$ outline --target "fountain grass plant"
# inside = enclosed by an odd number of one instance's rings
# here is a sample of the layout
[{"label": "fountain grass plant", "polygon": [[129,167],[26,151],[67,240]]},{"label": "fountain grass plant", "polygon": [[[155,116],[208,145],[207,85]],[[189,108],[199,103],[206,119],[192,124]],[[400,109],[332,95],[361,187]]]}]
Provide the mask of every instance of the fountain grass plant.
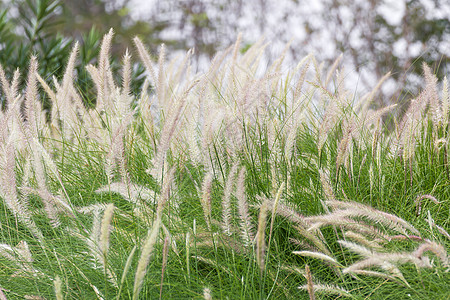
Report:
[{"label": "fountain grass plant", "polygon": [[[289,71],[282,68],[284,53],[261,75],[258,70],[266,44],[261,40],[241,55],[239,37],[235,45],[217,54],[206,72],[197,74],[191,70],[191,52],[167,62],[163,45],[155,62],[139,39],[135,39],[135,53],[146,68],[148,77],[139,94],[130,93],[132,61],[131,51],[123,55],[122,81],[117,83],[109,62],[109,50],[114,38],[111,30],[103,39],[97,65],[87,67],[97,92],[94,109],[85,105],[77,89],[75,69],[79,45],[74,45],[62,80],[39,77],[37,60],[31,57],[26,90],[19,90],[20,71],[10,77],[0,65],[1,88],[7,102],[0,114],[0,208],[0,299],[299,299],[351,298],[356,299],[445,299],[449,297],[450,267],[448,138],[450,102],[446,78],[440,87],[429,66],[423,65],[426,86],[402,115],[396,113],[396,105],[374,108],[373,101],[382,82],[374,83],[375,89],[357,101],[344,88],[344,74],[339,69],[339,58],[328,71],[310,55]],[[51,100],[51,111],[44,111],[41,104],[42,92]],[[386,127],[386,120],[395,125],[394,129]]]}]

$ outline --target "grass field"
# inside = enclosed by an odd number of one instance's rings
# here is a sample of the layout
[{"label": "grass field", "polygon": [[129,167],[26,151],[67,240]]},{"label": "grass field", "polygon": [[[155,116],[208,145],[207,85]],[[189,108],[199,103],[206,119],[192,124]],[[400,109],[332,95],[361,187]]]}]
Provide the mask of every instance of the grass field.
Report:
[{"label": "grass field", "polygon": [[[257,75],[265,44],[257,43],[244,53],[240,53],[240,41],[216,56],[206,73],[194,74],[191,70],[190,53],[167,63],[163,46],[155,62],[137,38],[132,54],[146,66],[148,77],[139,95],[130,94],[131,54],[124,54],[121,74],[112,74],[108,55],[113,36],[112,31],[104,37],[97,65],[87,67],[97,92],[95,109],[87,109],[83,93],[77,87],[74,71],[78,46],[74,45],[63,79],[41,78],[37,73],[37,60],[31,57],[29,71],[24,71],[28,88],[19,92],[20,73],[6,75],[0,67],[1,92],[6,99],[0,122],[0,299],[341,299],[450,299],[449,226],[449,96],[447,79],[439,83],[428,66],[423,66],[425,87],[414,99],[383,107],[373,105],[381,83],[374,82],[374,90],[359,99],[344,88],[345,73],[339,71],[339,60],[331,67],[323,66],[310,55],[287,71],[282,66],[284,53],[261,75]],[[52,106],[50,113],[42,109],[43,93]]]}]

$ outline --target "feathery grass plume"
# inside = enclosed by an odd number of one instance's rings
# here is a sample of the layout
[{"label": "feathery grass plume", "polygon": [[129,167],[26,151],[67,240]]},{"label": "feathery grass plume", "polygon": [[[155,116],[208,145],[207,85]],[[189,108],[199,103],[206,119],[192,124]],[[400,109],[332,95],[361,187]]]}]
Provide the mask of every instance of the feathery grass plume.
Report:
[{"label": "feathery grass plume", "polygon": [[339,168],[341,165],[345,165],[347,168],[350,151],[351,152],[352,152],[352,148],[353,132],[356,128],[355,120],[352,118],[346,122],[344,122],[343,129],[343,136],[338,146],[338,151],[336,159],[336,172],[338,172]]},{"label": "feathery grass plume", "polygon": [[239,172],[237,181],[236,186],[236,197],[238,201],[238,209],[240,221],[241,235],[244,243],[244,247],[249,246],[254,241],[253,232],[253,228],[250,216],[248,212],[248,205],[245,192],[245,175],[246,171],[245,167],[242,167]]},{"label": "feathery grass plume", "polygon": [[424,73],[425,80],[426,84],[424,92],[426,95],[427,103],[428,101],[430,106],[429,109],[431,114],[431,118],[434,125],[436,127],[442,119],[441,111],[439,103],[439,100],[437,88],[437,77],[432,72],[429,66],[424,61],[422,66]]},{"label": "feathery grass plume", "polygon": [[337,226],[361,233],[373,238],[381,238],[387,241],[391,240],[391,236],[388,235],[382,231],[378,228],[374,226],[363,223],[360,221],[356,221],[347,217],[343,216],[338,213],[334,212],[334,213],[322,215],[306,217],[305,220],[308,224],[312,224],[307,228],[308,232],[312,230],[317,230],[322,227],[332,225]]},{"label": "feathery grass plume", "polygon": [[450,96],[449,92],[447,76],[444,76],[442,90],[442,110],[443,122],[443,126],[446,126],[449,122],[450,102]]},{"label": "feathery grass plume", "polygon": [[[77,113],[76,111],[77,107],[76,103],[70,102],[76,99],[73,95],[72,91],[73,89],[73,75],[75,64],[79,46],[77,41],[73,48],[69,58],[63,78],[62,82],[62,86],[58,90],[56,96],[58,100],[56,104],[55,110],[58,112],[59,116],[63,122],[63,131],[64,137],[70,138],[73,130],[79,122],[77,122]],[[78,106],[80,109],[84,109],[84,105],[79,100]]]},{"label": "feathery grass plume", "polygon": [[[58,100],[56,96],[56,94],[43,78],[38,74],[40,73],[35,73],[36,78],[39,82],[49,98],[50,98],[51,102],[55,105],[54,109],[55,113],[59,106],[57,106],[57,102]],[[52,112],[53,114],[53,109]]]},{"label": "feathery grass plume", "polygon": [[167,103],[166,98],[166,80],[165,76],[166,76],[164,67],[165,63],[165,46],[163,43],[160,47],[159,57],[158,62],[158,80],[156,86],[156,93],[158,101],[160,105],[160,106],[164,108],[164,110],[167,110],[167,106],[173,104],[171,103]]},{"label": "feathery grass plume", "polygon": [[151,255],[158,238],[160,226],[161,226],[161,217],[158,215],[154,222],[152,227],[149,231],[145,240],[143,244],[142,250],[138,264],[136,269],[134,285],[133,292],[133,300],[139,299],[139,294],[141,290],[143,282],[144,282],[144,278],[147,272],[147,268],[150,261]]},{"label": "feathery grass plume", "polygon": [[119,124],[113,125],[114,129],[112,129],[109,148],[109,151],[105,158],[105,169],[108,176],[110,180],[112,180],[113,174],[113,170],[118,162],[121,179],[125,184],[130,184],[130,179],[127,171],[126,164],[124,141],[129,124],[133,121],[133,114],[130,112],[121,116],[121,121]]},{"label": "feathery grass plume", "polygon": [[131,75],[131,56],[129,53],[128,48],[127,48],[123,57],[122,78],[122,94],[129,97],[130,93]]},{"label": "feathery grass plume", "polygon": [[0,255],[11,261],[16,262],[18,262],[17,261],[14,255],[15,253],[13,247],[9,246],[11,245],[4,244],[0,244]]},{"label": "feathery grass plume", "polygon": [[[176,65],[178,66],[175,72],[170,71],[166,72],[171,75],[170,81],[169,88],[172,89],[182,81],[182,77],[184,74],[188,78],[189,78],[191,59],[194,53],[194,49],[189,49],[184,56],[183,61],[179,62],[175,59],[171,61],[171,65]],[[173,67],[169,67],[169,71],[172,68]]]},{"label": "feathery grass plume", "polygon": [[55,295],[57,300],[63,300],[62,287],[62,282],[60,277],[58,276],[57,275],[54,281],[54,283]]},{"label": "feathery grass plume", "polygon": [[[15,99],[17,95],[12,89],[7,79],[2,65],[0,63],[0,81],[1,85],[6,97],[6,99],[9,103],[9,105],[14,102]],[[19,72],[17,69],[15,73],[14,72],[14,77],[16,77],[16,73],[19,77],[20,76]]]},{"label": "feathery grass plume", "polygon": [[308,264],[306,264],[305,267],[305,277],[307,281],[307,283],[306,288],[309,295],[309,299],[311,300],[315,300],[314,284],[313,281],[311,272]]},{"label": "feathery grass plume", "polygon": [[191,117],[192,118],[187,118],[186,123],[187,132],[186,136],[186,140],[188,147],[190,159],[192,162],[194,166],[199,166],[201,163],[203,154],[198,142],[199,139],[198,134],[199,136],[198,123],[196,119]]},{"label": "feathery grass plume", "polygon": [[[398,104],[391,104],[393,105],[386,106],[374,111],[375,110],[369,110],[364,116],[360,116],[359,119],[364,123],[360,126],[364,125],[367,128],[369,132],[372,132],[371,127],[373,124],[375,129],[375,133],[377,132],[376,129],[382,130],[378,127],[378,123],[382,123],[382,116],[389,112],[398,106],[396,105]],[[364,139],[363,139],[359,141],[360,146],[364,148]],[[360,112],[358,115],[359,116]]]},{"label": "feathery grass plume", "polygon": [[106,260],[106,258],[109,247],[110,237],[111,227],[112,229],[111,222],[113,217],[114,209],[114,204],[111,203],[106,206],[101,223],[100,234],[99,242],[100,250]]},{"label": "feathery grass plume", "polygon": [[286,137],[284,149],[284,154],[287,162],[290,162],[292,157],[293,152],[296,150],[295,143],[298,131],[298,125],[299,119],[296,118],[294,122],[294,123],[288,132]]},{"label": "feathery grass plume", "polygon": [[14,247],[4,244],[0,244],[0,255],[8,259],[12,262],[15,263],[18,268],[18,270],[10,276],[12,277],[21,276],[19,277],[40,276],[44,274],[33,267],[33,261],[32,254],[26,241],[21,241]]},{"label": "feathery grass plume", "polygon": [[20,151],[26,147],[24,136],[22,112],[20,107],[22,99],[18,92],[18,88],[20,80],[20,73],[18,69],[14,72],[12,81],[10,85],[6,78],[6,76],[0,63],[0,82],[6,98],[5,105],[6,110],[0,110],[0,140],[5,141],[9,139],[15,139],[15,147]]},{"label": "feathery grass plume", "polygon": [[[310,62],[312,55],[313,54],[309,54],[309,55],[303,58],[297,65],[294,72],[295,74],[302,67],[303,67],[301,71],[298,79],[294,89],[293,90],[293,103],[297,103],[296,104],[300,103],[300,97],[302,93],[302,89],[306,76],[308,69],[309,71]],[[295,106],[298,107],[298,105]]]},{"label": "feathery grass plume", "polygon": [[21,104],[21,98],[18,96],[13,103],[9,103],[5,112],[0,109],[0,140],[4,142],[10,140],[14,140],[15,148],[20,152],[27,148],[26,140],[25,135],[23,128],[23,124],[21,110],[20,106]]},{"label": "feathery grass plume", "polygon": [[371,240],[367,239],[367,237],[359,233],[357,233],[353,231],[346,231],[344,234],[345,238],[351,239],[368,248],[380,250],[384,248],[378,243],[382,242],[384,241],[378,238]]},{"label": "feathery grass plume", "polygon": [[109,60],[109,54],[114,33],[112,27],[109,32],[105,35],[103,39],[100,47],[100,51],[98,61],[98,78],[99,80],[97,88],[97,101],[96,106],[98,113],[104,110],[108,111],[112,111],[112,100],[110,96],[112,91],[111,88],[114,86],[112,80],[113,76]]},{"label": "feathery grass plume", "polygon": [[420,129],[422,128],[423,123],[424,113],[430,99],[430,94],[434,94],[434,92],[430,92],[430,88],[432,91],[435,87],[427,85],[424,91],[421,92],[418,97],[412,100],[400,123],[396,128],[397,138],[393,145],[396,149],[392,149],[398,153],[401,149],[405,166],[408,161],[411,163],[415,153],[414,148],[415,150],[416,141],[421,135]]},{"label": "feathery grass plume", "polygon": [[[397,278],[402,282],[409,286],[409,284],[404,277],[403,273],[400,270],[395,264],[396,263],[391,263],[390,261],[384,260],[386,261],[379,262],[378,265],[381,268],[385,271],[389,273],[385,275],[391,276],[395,278]],[[355,269],[350,273],[354,273]],[[376,254],[377,253],[373,254],[376,255]],[[368,259],[371,257],[367,258]],[[356,270],[359,271],[361,270]]]},{"label": "feathery grass plume", "polygon": [[160,293],[159,299],[161,300],[162,298],[162,293],[164,278],[165,270],[167,265],[169,246],[168,248],[169,242],[170,239],[167,235],[164,240],[163,252],[162,263],[161,274]]},{"label": "feathery grass plume", "polygon": [[[340,287],[335,285],[321,284],[314,284],[313,287],[314,291],[318,293],[322,293],[326,295],[337,295],[340,297],[345,297],[354,298],[354,296],[352,296],[350,292]],[[306,290],[310,291],[309,290],[308,284],[303,286],[300,286],[299,289]]]},{"label": "feathery grass plume", "polygon": [[434,224],[434,225],[440,233],[446,237],[446,238],[450,240],[450,234],[443,228],[442,227],[437,225],[438,224]]},{"label": "feathery grass plume", "polygon": [[340,201],[334,200],[332,201],[326,201],[327,205],[332,207],[335,209],[342,209],[344,214],[351,216],[364,216],[376,222],[387,225],[390,228],[406,235],[406,229],[416,234],[420,235],[419,231],[407,222],[404,220],[394,215],[381,211],[375,209],[369,206],[359,203],[351,201]]},{"label": "feathery grass plume", "polygon": [[38,99],[38,94],[36,82],[36,78],[35,74],[37,73],[38,65],[36,56],[31,56],[30,61],[29,72],[28,70],[27,86],[25,96],[25,112],[26,120],[24,124],[26,129],[30,136],[37,138],[38,136],[38,130],[39,126],[37,116],[39,112],[37,107]]},{"label": "feathery grass plume", "polygon": [[[357,262],[349,266],[343,270],[343,273],[350,273],[356,270],[362,270],[373,266],[377,266],[385,269],[390,272],[395,276],[403,276],[396,266],[396,264],[402,264],[410,262],[415,264],[416,268],[431,268],[432,266],[428,257],[417,257],[416,253],[412,252],[396,253],[381,253],[373,252],[371,256]],[[348,245],[346,244],[342,244],[343,246]]]},{"label": "feathery grass plume", "polygon": [[292,254],[316,258],[322,260],[331,264],[335,266],[341,266],[341,264],[334,258],[328,255],[326,255],[320,252],[316,252],[303,250],[304,251],[293,251]]},{"label": "feathery grass plume", "polygon": [[319,169],[320,181],[321,182],[323,191],[324,191],[325,197],[328,200],[333,200],[336,198],[335,197],[332,186],[330,184],[329,171],[327,170]]},{"label": "feathery grass plume", "polygon": [[343,246],[347,248],[353,252],[358,254],[364,257],[369,257],[373,256],[375,252],[363,246],[356,243],[343,240],[338,240],[338,243]]},{"label": "feathery grass plume", "polygon": [[222,227],[225,234],[231,236],[232,233],[231,228],[231,198],[235,176],[239,167],[239,163],[235,162],[232,166],[229,173],[225,184],[224,193],[222,204],[222,218],[223,220]]},{"label": "feathery grass plume", "polygon": [[441,261],[445,268],[446,267],[450,267],[449,262],[449,256],[446,250],[442,245],[432,241],[427,241],[419,246],[413,253],[416,257],[420,259],[423,257],[423,253],[427,251],[429,251],[435,254]]},{"label": "feathery grass plume", "polygon": [[203,97],[201,96],[204,96],[209,82],[213,83],[221,81],[219,77],[221,72],[220,71],[220,66],[222,65],[226,58],[234,48],[234,46],[231,46],[226,49],[217,53],[212,60],[206,74],[202,77],[203,82],[199,85],[203,88],[200,91],[199,95],[202,99]]},{"label": "feathery grass plume", "polygon": [[419,216],[421,212],[422,206],[421,208],[422,200],[427,199],[431,200],[434,203],[438,205],[441,204],[434,196],[427,194],[423,195],[418,195],[414,202],[416,206],[416,214]]},{"label": "feathery grass plume", "polygon": [[154,192],[147,188],[133,183],[126,184],[123,182],[114,182],[100,188],[95,191],[97,193],[110,193],[108,192],[116,193],[122,196],[126,200],[130,202],[135,204],[139,203],[139,199],[141,199],[152,203],[153,196]]},{"label": "feathery grass plume", "polygon": [[169,150],[171,141],[176,129],[182,115],[182,112],[186,104],[187,97],[190,92],[199,81],[194,81],[188,88],[184,90],[183,94],[180,99],[177,99],[175,106],[168,111],[168,115],[164,123],[159,141],[159,146],[158,144],[156,154],[153,160],[153,167],[150,171],[150,174],[154,176],[158,181],[159,177],[158,174],[162,169],[167,151]]},{"label": "feathery grass plume", "polygon": [[268,47],[269,43],[265,43],[264,38],[261,38],[255,42],[243,55],[240,60],[240,66],[246,66],[253,75],[256,71],[259,65],[259,64],[263,58],[264,52],[264,50]]},{"label": "feathery grass plume", "polygon": [[17,185],[15,168],[16,152],[14,145],[14,141],[8,141],[3,145],[0,158],[0,169],[3,169],[2,176],[0,176],[0,189],[1,197],[5,200],[6,205],[13,214],[23,225],[27,227],[30,231],[39,241],[43,241],[43,234],[32,219],[31,213],[28,208],[28,204],[25,199],[20,198],[17,192]]},{"label": "feathery grass plume", "polygon": [[318,152],[320,155],[327,139],[329,131],[335,127],[338,120],[340,116],[339,110],[338,99],[322,91],[326,97],[331,97],[330,101],[326,107],[324,115],[322,121],[318,130],[318,138],[317,142]]},{"label": "feathery grass plume", "polygon": [[231,67],[231,76],[232,74],[231,80],[233,80],[233,87],[236,88],[236,83],[234,80],[236,77],[235,71],[235,67],[237,66],[238,53],[239,53],[240,46],[242,39],[242,33],[238,33],[238,35],[235,43],[233,46],[232,59],[230,67]]},{"label": "feathery grass plume", "polygon": [[256,237],[256,260],[260,270],[260,277],[263,274],[265,265],[265,250],[266,246],[265,241],[265,236],[267,212],[267,204],[268,200],[266,199],[262,204],[260,208],[260,212],[258,220],[258,225]]},{"label": "feathery grass plume", "polygon": [[154,84],[158,82],[155,71],[152,64],[150,55],[146,49],[146,48],[138,37],[135,37],[133,40],[143,63],[145,67],[150,74]]},{"label": "feathery grass plume", "polygon": [[308,230],[317,229],[327,225],[337,225],[363,233],[372,233],[388,239],[388,236],[375,227],[371,227],[362,221],[354,220],[350,217],[359,218],[364,217],[376,223],[379,223],[385,225],[390,229],[398,232],[402,234],[402,237],[410,237],[405,228],[395,222],[385,218],[384,216],[361,210],[357,208],[347,208],[349,209],[337,210],[329,214],[305,217],[305,221],[309,222],[311,225]]},{"label": "feathery grass plume", "polygon": [[334,62],[328,71],[327,74],[325,81],[323,86],[326,88],[330,82],[332,78],[333,75],[337,69],[339,65],[342,60],[343,56],[343,54],[340,54],[339,56]]},{"label": "feathery grass plume", "polygon": [[[71,101],[77,98],[73,96],[73,73],[75,65],[75,62],[78,50],[78,43],[75,44],[69,58],[61,84],[58,83],[55,77],[53,77],[56,92],[54,92],[42,78],[36,72],[35,75],[49,97],[52,104],[50,119],[51,128],[53,136],[60,135],[62,134],[67,140],[71,139],[77,123],[77,118],[76,105]],[[80,108],[84,108],[82,103]]]},{"label": "feathery grass plume", "polygon": [[381,162],[378,151],[381,151],[380,147],[381,129],[381,122],[378,120],[376,123],[374,133],[373,131],[372,144],[371,150],[372,158],[375,158],[377,166],[379,170],[380,173],[381,171]]},{"label": "feathery grass plume", "polygon": [[208,172],[203,181],[202,186],[201,194],[201,199],[200,199],[204,214],[205,221],[209,230],[211,230],[211,190],[213,178],[213,174],[212,172]]},{"label": "feathery grass plume", "polygon": [[203,155],[203,161],[205,165],[209,165],[211,160],[209,157],[209,149],[214,145],[214,141],[215,135],[220,129],[221,124],[225,118],[226,113],[221,108],[209,103],[205,103],[203,109],[204,119],[202,129],[201,127],[202,132],[201,149],[203,149],[202,153]]},{"label": "feathery grass plume", "polygon": [[[448,144],[448,142],[446,138],[441,138],[439,139],[435,139],[434,143],[434,147],[435,153],[439,153],[439,151],[443,148],[444,148],[446,152],[445,146],[446,148]],[[446,165],[445,161],[444,164]],[[446,155],[445,153],[444,156]]]},{"label": "feathery grass plume", "polygon": [[210,288],[206,288],[206,286],[203,290],[203,296],[205,300],[212,300],[211,292]]}]

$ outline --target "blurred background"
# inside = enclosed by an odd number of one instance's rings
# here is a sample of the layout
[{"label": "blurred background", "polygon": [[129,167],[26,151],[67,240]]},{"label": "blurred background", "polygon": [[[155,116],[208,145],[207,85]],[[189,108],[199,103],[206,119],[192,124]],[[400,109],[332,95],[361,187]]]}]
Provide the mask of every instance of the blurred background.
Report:
[{"label": "blurred background", "polygon": [[[284,50],[286,43],[291,42],[285,66],[293,66],[308,53],[313,53],[319,61],[324,61],[326,66],[330,66],[339,55],[343,54],[342,66],[353,90],[358,93],[370,90],[385,73],[392,72],[392,77],[384,86],[377,103],[381,105],[416,94],[421,85],[422,62],[429,63],[440,80],[449,73],[450,41],[450,0],[240,0],[58,0],[1,0],[0,5],[0,61],[4,67],[11,70],[25,66],[30,54],[34,53],[41,57],[41,73],[58,76],[74,40],[82,41],[81,64],[94,63],[102,35],[113,27],[116,33],[112,57],[120,59],[126,48],[133,49],[132,38],[138,34],[156,56],[160,44],[165,43],[171,56],[194,47],[196,69],[204,69],[217,51],[226,48],[236,40],[238,33],[242,33],[242,53],[263,36],[268,43],[265,61],[269,63]],[[136,77],[143,73],[136,68]]]}]

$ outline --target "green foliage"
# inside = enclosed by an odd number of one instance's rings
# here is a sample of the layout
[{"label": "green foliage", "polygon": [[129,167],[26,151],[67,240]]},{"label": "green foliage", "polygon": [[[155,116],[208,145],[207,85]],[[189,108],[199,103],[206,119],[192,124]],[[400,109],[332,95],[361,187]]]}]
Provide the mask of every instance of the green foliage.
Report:
[{"label": "green foliage", "polygon": [[[9,77],[17,69],[24,73],[28,68],[29,59],[32,55],[36,56],[39,62],[39,73],[43,78],[50,79],[54,76],[59,81],[62,77],[70,52],[76,40],[73,35],[67,36],[59,30],[70,20],[61,13],[64,9],[64,2],[57,0],[42,0],[37,1],[27,0],[17,2],[18,16],[11,16],[7,8],[0,16],[0,63]],[[76,67],[75,74],[79,90],[83,91],[82,95],[86,105],[92,105],[95,93],[90,77],[85,68],[89,64],[95,63],[99,52],[102,33],[93,26],[88,33],[82,33],[78,41],[81,45],[79,59]],[[143,83],[143,67],[136,63],[132,76],[133,80],[132,91],[137,91]],[[119,57],[114,56],[111,62],[112,68],[116,71],[121,63]],[[43,93],[44,108],[50,108],[48,100]],[[4,102],[4,95],[0,95],[0,99]],[[25,83],[22,79],[21,86],[23,87]]]}]

